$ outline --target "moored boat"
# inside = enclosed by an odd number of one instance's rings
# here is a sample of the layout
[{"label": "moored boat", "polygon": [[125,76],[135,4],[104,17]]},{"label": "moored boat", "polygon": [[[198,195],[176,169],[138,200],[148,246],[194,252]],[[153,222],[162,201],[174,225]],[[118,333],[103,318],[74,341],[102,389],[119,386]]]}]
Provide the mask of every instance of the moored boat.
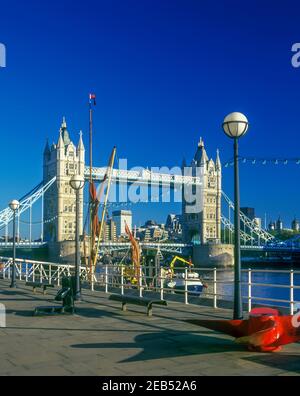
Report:
[{"label": "moored boat", "polygon": [[185,281],[185,273],[176,273],[171,280],[167,280],[166,283],[166,287],[178,292],[184,292],[185,290],[185,284],[187,284],[187,288],[188,294],[199,296],[202,292],[204,287],[206,287],[200,279],[199,274],[195,272],[188,272],[187,274],[187,278]]}]

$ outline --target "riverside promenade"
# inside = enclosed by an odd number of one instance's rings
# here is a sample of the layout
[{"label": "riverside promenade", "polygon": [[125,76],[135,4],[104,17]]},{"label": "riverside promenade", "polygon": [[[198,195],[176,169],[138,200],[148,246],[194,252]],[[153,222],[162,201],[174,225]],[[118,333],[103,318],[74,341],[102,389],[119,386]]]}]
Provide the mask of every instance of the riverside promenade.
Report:
[{"label": "riverside promenade", "polygon": [[213,309],[207,306],[193,305],[186,305],[176,302],[169,302],[167,307],[153,306],[153,317],[147,317],[144,307],[129,305],[127,312],[122,312],[119,303],[108,300],[108,294],[83,290],[83,302],[77,303],[76,315],[32,317],[33,308],[39,305],[55,305],[53,300],[56,290],[50,290],[45,296],[39,293],[33,294],[32,289],[25,287],[25,283],[19,282],[17,290],[10,289],[8,280],[0,280],[0,303],[5,305],[7,311],[6,328],[0,328],[0,375],[88,375],[105,376],[112,375],[123,376],[146,375],[175,376],[204,375],[267,376],[300,375],[300,344],[286,345],[281,352],[270,354],[248,352],[243,346],[236,344],[232,338],[185,322],[186,319],[203,318],[201,319],[231,318],[231,311],[224,309]]}]

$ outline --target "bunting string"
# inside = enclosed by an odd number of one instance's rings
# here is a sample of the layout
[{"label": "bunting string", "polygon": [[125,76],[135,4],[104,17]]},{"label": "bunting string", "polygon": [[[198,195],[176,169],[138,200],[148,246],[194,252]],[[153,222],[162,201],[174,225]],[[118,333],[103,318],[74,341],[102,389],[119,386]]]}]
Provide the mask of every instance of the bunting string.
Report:
[{"label": "bunting string", "polygon": [[[243,164],[260,165],[284,165],[293,164],[300,165],[300,157],[298,158],[265,158],[245,157],[239,157],[238,159],[239,163]],[[224,168],[226,168],[234,165],[234,163],[233,159],[232,159],[222,164]]]}]

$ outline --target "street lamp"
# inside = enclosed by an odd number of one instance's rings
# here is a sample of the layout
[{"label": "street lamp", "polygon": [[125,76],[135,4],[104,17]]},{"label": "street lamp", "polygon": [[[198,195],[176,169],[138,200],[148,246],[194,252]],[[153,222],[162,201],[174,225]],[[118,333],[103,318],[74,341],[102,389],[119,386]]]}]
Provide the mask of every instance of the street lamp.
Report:
[{"label": "street lamp", "polygon": [[79,228],[80,206],[80,191],[84,186],[84,179],[79,175],[75,175],[71,178],[70,183],[71,187],[75,190],[76,194],[76,225],[75,248],[75,275],[76,283],[75,300],[80,300],[81,298],[80,279],[80,269],[81,265],[80,258],[80,251],[79,232]]},{"label": "street lamp", "polygon": [[234,256],[234,306],[233,319],[242,319],[243,317],[242,297],[241,290],[241,264],[240,241],[240,207],[239,184],[238,152],[238,139],[246,134],[249,125],[246,116],[238,112],[233,112],[226,116],[222,125],[225,134],[234,140],[234,203],[235,207],[234,216],[235,237]]},{"label": "street lamp", "polygon": [[15,242],[16,238],[16,212],[19,208],[20,204],[19,201],[15,200],[13,200],[9,203],[9,207],[13,212],[13,259],[12,266],[11,283],[10,287],[12,288],[16,287],[16,270],[15,266],[16,254],[16,246]]}]

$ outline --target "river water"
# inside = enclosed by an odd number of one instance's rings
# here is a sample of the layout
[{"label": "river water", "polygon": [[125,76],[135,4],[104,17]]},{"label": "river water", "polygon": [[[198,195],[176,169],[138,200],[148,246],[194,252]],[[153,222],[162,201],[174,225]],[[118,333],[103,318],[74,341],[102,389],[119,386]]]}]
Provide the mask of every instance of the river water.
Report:
[{"label": "river water", "polygon": [[[248,303],[248,268],[251,268],[251,280],[252,286],[251,288],[252,304],[268,305],[278,307],[288,307],[291,295],[291,292],[289,287],[291,279],[290,268],[285,266],[283,265],[276,265],[276,269],[268,267],[247,266],[247,268],[243,268],[242,275],[242,290],[243,302]],[[223,270],[219,269],[217,272],[217,293],[220,299],[231,301],[233,300],[234,270]],[[300,268],[294,268],[293,281],[294,286],[293,291],[294,297],[293,299],[295,303],[300,302]],[[203,275],[208,281],[210,284],[212,276],[211,272]],[[285,301],[271,301],[275,299],[278,300],[287,300]],[[209,293],[211,290],[211,286],[209,286]],[[260,298],[264,298],[266,300],[260,300]]]}]

